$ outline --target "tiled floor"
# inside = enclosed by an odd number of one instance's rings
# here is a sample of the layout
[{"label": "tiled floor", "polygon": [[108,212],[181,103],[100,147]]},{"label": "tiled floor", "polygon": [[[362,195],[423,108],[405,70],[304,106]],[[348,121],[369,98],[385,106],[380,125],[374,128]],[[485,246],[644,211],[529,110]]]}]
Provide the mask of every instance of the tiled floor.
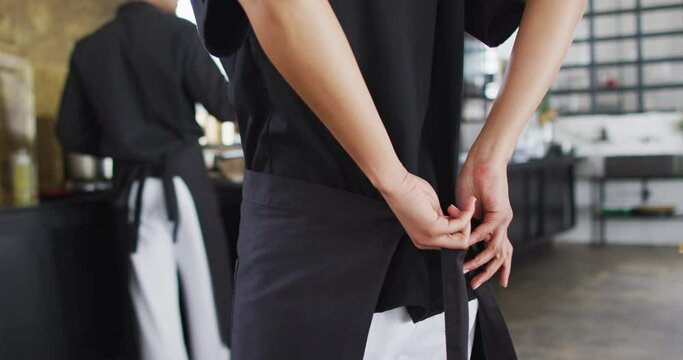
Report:
[{"label": "tiled floor", "polygon": [[678,248],[663,248],[618,246],[596,247],[580,245],[556,245],[551,249],[534,254],[514,270],[509,289],[497,290],[498,297],[511,330],[520,359],[576,360],[683,359],[683,255],[678,254]]}]

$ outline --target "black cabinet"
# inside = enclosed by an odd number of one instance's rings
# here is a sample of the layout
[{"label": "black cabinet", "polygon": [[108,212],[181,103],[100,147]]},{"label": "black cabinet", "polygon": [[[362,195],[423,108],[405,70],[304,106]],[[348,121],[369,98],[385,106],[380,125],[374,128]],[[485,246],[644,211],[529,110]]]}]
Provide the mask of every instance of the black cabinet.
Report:
[{"label": "black cabinet", "polygon": [[57,202],[27,209],[8,209],[0,211],[0,327],[0,359],[104,359],[129,358],[126,353],[130,348],[129,313],[126,309],[125,280],[126,269],[121,251],[114,240],[114,233],[111,223],[111,210],[101,196],[88,196],[83,198]]},{"label": "black cabinet", "polygon": [[574,189],[574,158],[549,158],[541,160],[536,160],[526,163],[509,165],[508,173],[510,200],[514,213],[514,217],[509,229],[508,235],[518,253],[524,253],[536,247],[550,242],[553,235],[569,229],[574,226],[575,218]]},{"label": "black cabinet", "polygon": [[[112,208],[109,204],[107,194],[88,194],[45,203],[35,207],[14,209],[0,209],[0,359],[23,360],[63,360],[136,359],[134,317],[127,290],[128,263],[126,249],[117,242]],[[231,254],[235,254],[241,196],[241,187],[225,182],[216,182],[218,196]]]}]

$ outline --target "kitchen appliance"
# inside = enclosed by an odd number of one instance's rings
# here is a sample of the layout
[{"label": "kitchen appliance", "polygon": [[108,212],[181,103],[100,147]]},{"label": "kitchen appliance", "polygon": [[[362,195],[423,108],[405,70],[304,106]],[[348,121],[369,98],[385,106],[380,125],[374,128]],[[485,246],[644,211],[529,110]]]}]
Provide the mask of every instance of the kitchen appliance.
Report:
[{"label": "kitchen appliance", "polygon": [[90,155],[71,152],[65,155],[65,173],[68,187],[76,191],[88,191],[107,190],[111,188],[111,181],[113,174],[113,162],[111,158],[101,158]]},{"label": "kitchen appliance", "polygon": [[225,179],[234,183],[242,183],[244,176],[244,154],[240,144],[237,144],[229,146],[218,146],[204,147],[203,152],[207,168],[213,176]]}]

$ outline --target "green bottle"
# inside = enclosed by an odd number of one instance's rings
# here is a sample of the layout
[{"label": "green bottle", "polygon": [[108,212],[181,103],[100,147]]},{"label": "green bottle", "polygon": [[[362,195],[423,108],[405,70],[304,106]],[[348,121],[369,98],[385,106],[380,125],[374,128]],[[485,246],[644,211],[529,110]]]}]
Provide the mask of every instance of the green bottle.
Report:
[{"label": "green bottle", "polygon": [[26,206],[33,205],[36,199],[35,188],[33,163],[28,151],[23,147],[12,156],[12,185],[14,205],[19,206]]}]

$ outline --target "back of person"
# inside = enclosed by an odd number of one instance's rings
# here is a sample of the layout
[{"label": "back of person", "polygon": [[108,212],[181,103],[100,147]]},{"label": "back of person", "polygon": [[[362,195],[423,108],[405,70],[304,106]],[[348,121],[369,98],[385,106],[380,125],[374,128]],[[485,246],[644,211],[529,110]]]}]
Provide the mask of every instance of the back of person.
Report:
[{"label": "back of person", "polygon": [[227,344],[233,267],[215,193],[207,175],[198,138],[203,132],[195,120],[195,103],[200,103],[213,115],[222,120],[231,120],[232,109],[227,98],[227,82],[201,43],[194,25],[174,16],[176,0],[149,0],[131,2],[121,6],[113,20],[79,42],[73,52],[69,74],[64,91],[56,133],[66,150],[114,158],[114,216],[120,241],[130,252],[129,290],[137,318],[140,356],[144,360],[167,359],[229,359]]},{"label": "back of person", "polygon": [[119,160],[148,161],[153,160],[185,142],[195,142],[202,132],[194,117],[194,104],[201,101],[192,89],[194,71],[186,71],[193,61],[193,52],[188,50],[200,46],[194,25],[174,16],[165,14],[151,4],[143,2],[132,2],[121,7],[115,19],[77,44],[72,59],[72,66],[89,103],[88,107],[102,131],[100,151]]}]

